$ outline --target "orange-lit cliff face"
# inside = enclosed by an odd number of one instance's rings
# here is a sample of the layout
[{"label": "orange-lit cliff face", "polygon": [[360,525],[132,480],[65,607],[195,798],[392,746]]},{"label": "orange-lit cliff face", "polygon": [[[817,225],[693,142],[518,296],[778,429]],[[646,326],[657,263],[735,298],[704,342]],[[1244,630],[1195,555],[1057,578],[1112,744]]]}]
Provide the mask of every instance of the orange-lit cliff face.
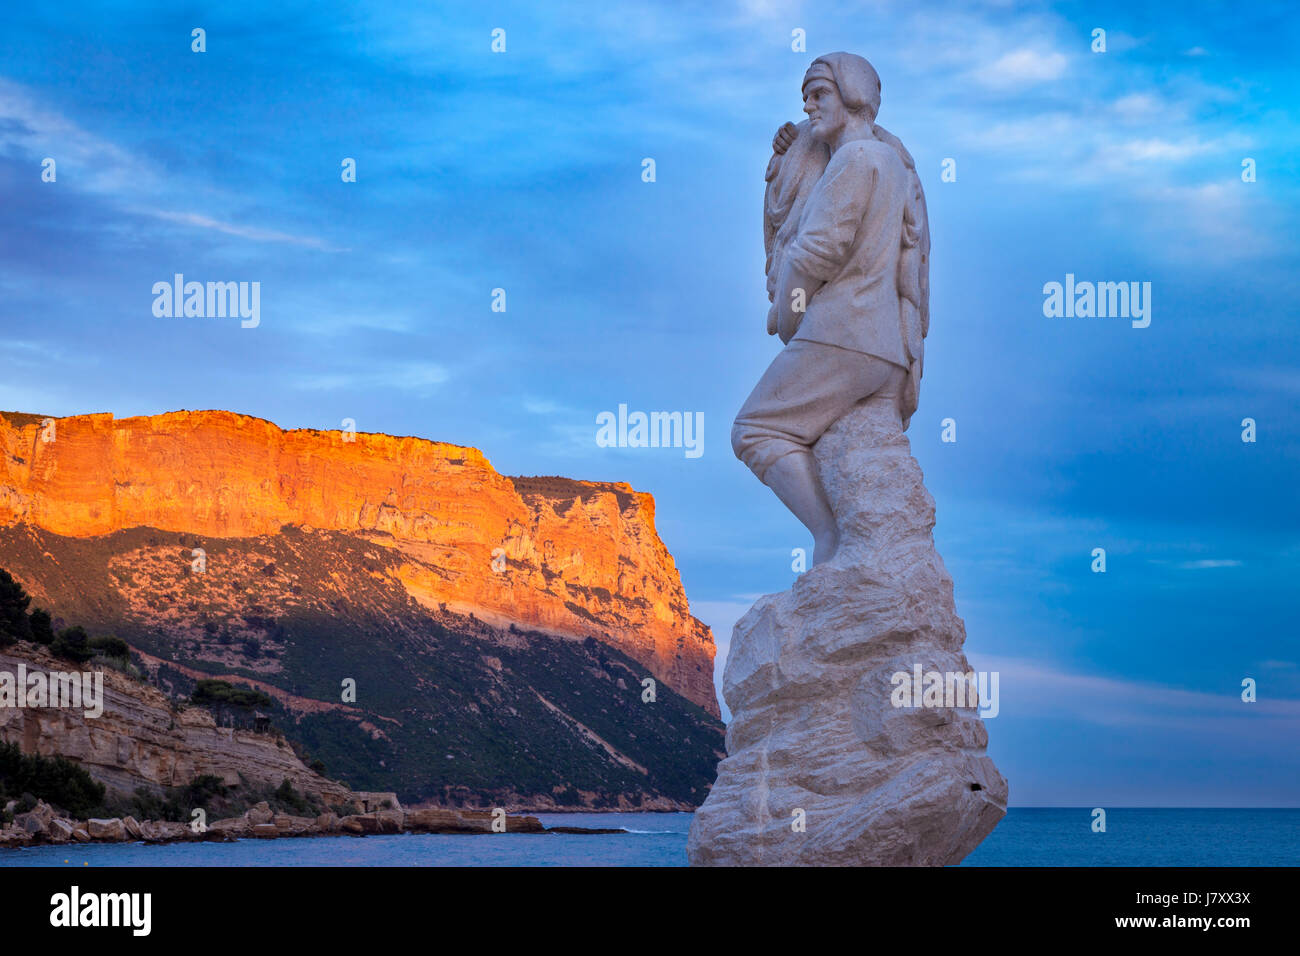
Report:
[{"label": "orange-lit cliff face", "polygon": [[691,615],[675,564],[654,528],[654,499],[627,486],[560,479],[512,479],[496,473],[481,451],[414,438],[284,429],[265,421],[224,411],[182,412],[117,420],[105,413],[56,419],[52,429],[27,416],[0,417],[0,527],[24,523],[67,538],[92,538],[140,526],[224,539],[276,535],[284,525],[356,535],[399,554],[403,560],[386,564],[408,594],[422,605],[473,614],[490,624],[524,627],[607,642],[645,666],[652,675],[715,716],[718,712],[712,681],[714,645],[710,630]]}]

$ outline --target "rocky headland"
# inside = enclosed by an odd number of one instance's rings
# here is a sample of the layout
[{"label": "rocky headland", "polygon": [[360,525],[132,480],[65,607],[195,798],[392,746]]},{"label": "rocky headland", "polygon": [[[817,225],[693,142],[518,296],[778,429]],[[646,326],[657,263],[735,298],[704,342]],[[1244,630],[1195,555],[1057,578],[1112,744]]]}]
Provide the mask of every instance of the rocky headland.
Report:
[{"label": "rocky headland", "polygon": [[[225,780],[250,768],[274,784],[283,779],[329,803],[329,786],[398,794],[406,806],[512,812],[693,809],[705,797],[723,741],[712,682],[713,636],[691,613],[673,559],[654,528],[654,499],[623,484],[499,475],[478,449],[389,435],[284,429],[252,417],[213,410],[121,419],[102,414],[58,418],[0,412],[0,561],[59,628],[81,624],[91,636],[113,635],[129,646],[131,666],[153,693],[138,693],[109,676],[107,713],[96,721],[62,711],[0,712],[0,737],[29,753],[64,754],[119,792],[182,786],[207,773]],[[258,726],[184,705],[206,679],[265,694]],[[317,766],[331,780],[315,782],[307,765]]]}]

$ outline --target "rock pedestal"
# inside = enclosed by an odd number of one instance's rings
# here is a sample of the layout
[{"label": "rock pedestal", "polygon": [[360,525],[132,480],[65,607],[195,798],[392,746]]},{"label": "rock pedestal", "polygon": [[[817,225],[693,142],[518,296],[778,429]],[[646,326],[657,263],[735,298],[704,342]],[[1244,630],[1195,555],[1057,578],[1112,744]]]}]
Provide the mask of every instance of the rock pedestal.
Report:
[{"label": "rock pedestal", "polygon": [[833,425],[813,448],[842,539],[834,558],[805,572],[789,591],[762,597],[735,626],[722,689],[732,715],[717,781],[692,822],[687,853],[693,865],[945,865],[958,863],[990,833],[1005,813],[1008,786],[986,753],[987,731],[968,697],[965,706],[893,706],[894,674],[971,672],[963,652],[964,626],[955,611],[952,581],[933,545],[935,507],[890,400],[868,399]]}]

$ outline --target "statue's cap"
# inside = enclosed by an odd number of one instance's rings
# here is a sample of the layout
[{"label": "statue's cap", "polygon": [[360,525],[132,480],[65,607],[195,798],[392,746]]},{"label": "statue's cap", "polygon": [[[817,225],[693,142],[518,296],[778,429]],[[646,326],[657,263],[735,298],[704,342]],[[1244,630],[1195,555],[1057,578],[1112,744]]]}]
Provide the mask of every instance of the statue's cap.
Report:
[{"label": "statue's cap", "polygon": [[869,62],[863,57],[845,52],[836,52],[819,57],[813,61],[805,75],[802,86],[806,87],[814,79],[828,79],[834,82],[845,105],[851,110],[857,111],[869,106],[872,117],[878,112],[881,96],[881,86],[878,74]]}]

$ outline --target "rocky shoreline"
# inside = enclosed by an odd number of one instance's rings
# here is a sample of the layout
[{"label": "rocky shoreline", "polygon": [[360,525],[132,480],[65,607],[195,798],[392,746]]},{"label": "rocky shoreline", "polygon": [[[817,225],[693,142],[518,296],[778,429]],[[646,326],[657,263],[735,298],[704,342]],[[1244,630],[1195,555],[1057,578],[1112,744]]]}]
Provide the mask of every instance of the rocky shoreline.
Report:
[{"label": "rocky shoreline", "polygon": [[444,809],[384,809],[341,816],[329,811],[314,817],[276,813],[265,801],[257,804],[238,817],[219,819],[197,831],[185,823],[169,821],[136,821],[133,817],[89,819],[82,821],[66,818],[42,800],[30,811],[14,815],[14,820],[0,829],[0,848],[89,843],[123,843],[230,842],[241,839],[299,837],[389,835],[405,833],[426,834],[564,833],[573,834],[611,834],[628,832],[620,828],[546,827],[535,816],[505,815],[505,830],[493,829],[493,823],[502,819],[500,815],[487,811]]}]

